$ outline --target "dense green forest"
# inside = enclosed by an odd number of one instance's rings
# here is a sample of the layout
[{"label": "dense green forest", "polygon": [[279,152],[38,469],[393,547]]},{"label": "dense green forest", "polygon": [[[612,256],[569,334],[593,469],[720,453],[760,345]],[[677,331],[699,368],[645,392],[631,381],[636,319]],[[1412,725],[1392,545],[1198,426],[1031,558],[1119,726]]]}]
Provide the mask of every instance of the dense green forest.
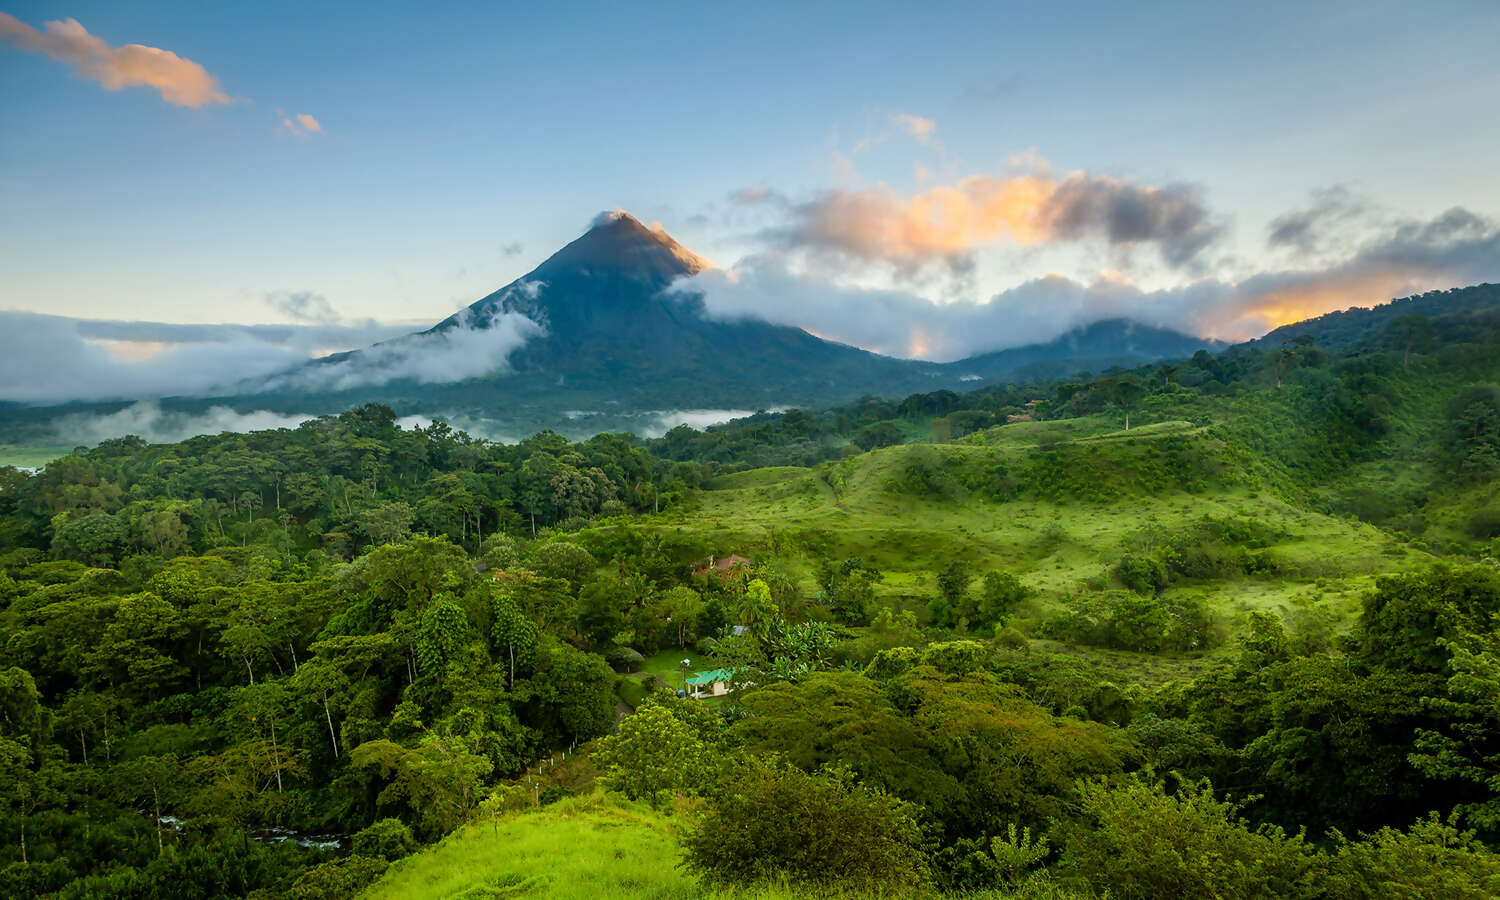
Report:
[{"label": "dense green forest", "polygon": [[[287,429],[151,445],[129,437],[78,450],[35,472],[0,469],[0,895],[21,897],[488,896],[628,891],[639,896],[966,895],[1057,897],[1492,897],[1500,894],[1500,343],[1495,315],[1476,308],[1438,317],[1389,315],[1323,340],[1311,332],[1134,370],[756,416],[702,432],[680,427],[655,440],[608,434],[577,443],[546,432],[511,446],[479,440],[440,424],[406,431],[377,403]],[[688,673],[721,669],[728,693],[704,701],[680,697]]]}]

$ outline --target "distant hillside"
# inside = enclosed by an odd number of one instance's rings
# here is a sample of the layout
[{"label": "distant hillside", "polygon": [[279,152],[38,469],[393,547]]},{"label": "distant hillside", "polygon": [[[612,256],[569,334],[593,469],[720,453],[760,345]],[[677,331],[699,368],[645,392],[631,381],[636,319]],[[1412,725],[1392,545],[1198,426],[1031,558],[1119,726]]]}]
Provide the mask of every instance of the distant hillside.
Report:
[{"label": "distant hillside", "polygon": [[1217,352],[1228,346],[1219,341],[1191,336],[1175,330],[1146,325],[1127,319],[1115,318],[1077,327],[1050,341],[975,356],[952,364],[957,369],[985,380],[1000,379],[1013,382],[1070,375],[1081,370],[1098,372],[1113,366],[1135,367],[1144,362],[1190,357],[1200,349]]},{"label": "distant hillside", "polygon": [[1500,312],[1500,284],[1486,284],[1457,288],[1398,299],[1369,308],[1354,308],[1326,314],[1280,327],[1249,343],[1275,347],[1300,335],[1311,335],[1321,347],[1337,349],[1380,335],[1398,318],[1409,315],[1422,315],[1430,318],[1477,315]]}]

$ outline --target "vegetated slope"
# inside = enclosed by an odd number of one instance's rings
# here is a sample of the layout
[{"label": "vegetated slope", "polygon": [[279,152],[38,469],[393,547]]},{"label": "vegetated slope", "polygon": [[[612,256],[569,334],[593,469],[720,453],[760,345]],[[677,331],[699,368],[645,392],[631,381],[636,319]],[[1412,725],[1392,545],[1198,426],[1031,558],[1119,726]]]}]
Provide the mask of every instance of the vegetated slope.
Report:
[{"label": "vegetated slope", "polygon": [[[434,898],[548,897],[558,900],[624,897],[655,900],[796,900],[809,896],[809,886],[765,884],[753,887],[715,889],[704,885],[681,868],[680,836],[687,820],[680,812],[654,811],[647,805],[595,792],[567,797],[555,803],[465,825],[441,841],[391,865],[382,878],[358,894],[360,900],[423,900]],[[982,891],[971,895],[978,900],[1006,900],[1009,891]],[[1073,896],[1060,890],[1054,892],[1057,897]]]},{"label": "vegetated slope", "polygon": [[958,444],[893,446],[813,469],[786,467],[725,475],[708,483],[694,507],[662,517],[667,526],[704,534],[723,551],[779,556],[793,571],[808,571],[814,559],[860,557],[886,574],[877,588],[877,603],[921,610],[933,592],[933,575],[954,561],[964,561],[977,573],[996,569],[1014,574],[1036,592],[1026,610],[1033,624],[1072,606],[1080,593],[1114,588],[1110,572],[1122,559],[1172,540],[1213,542],[1204,533],[1250,522],[1262,533],[1259,574],[1232,566],[1178,582],[1167,590],[1201,598],[1229,627],[1249,610],[1285,612],[1294,599],[1338,620],[1353,612],[1355,598],[1375,574],[1415,562],[1424,556],[1373,526],[1289,502],[1274,470],[1239,448],[1219,430],[1172,420],[1121,432],[1112,417],[1096,416],[1062,422],[1018,423],[978,434]]},{"label": "vegetated slope", "polygon": [[1386,334],[1396,320],[1415,315],[1432,318],[1447,317],[1470,320],[1483,319],[1500,309],[1500,284],[1485,283],[1397,299],[1368,308],[1357,307],[1334,312],[1281,326],[1254,342],[1274,349],[1301,335],[1311,336],[1323,348],[1338,349],[1363,341],[1390,338],[1392,346],[1405,346],[1406,332]]},{"label": "vegetated slope", "polygon": [[1188,358],[1201,349],[1217,353],[1227,346],[1220,341],[1187,335],[1176,330],[1146,325],[1126,318],[1099,321],[1075,328],[1049,341],[982,354],[954,363],[955,367],[983,378],[1015,381],[1071,375],[1081,370],[1099,372],[1114,366],[1130,367],[1155,360]]},{"label": "vegetated slope", "polygon": [[424,852],[394,863],[383,878],[360,895],[368,900],[467,897],[539,896],[595,900],[618,895],[654,900],[706,896],[693,877],[679,870],[678,822],[642,805],[603,799],[597,796],[571,797],[536,811],[509,815],[495,821],[468,824]]},{"label": "vegetated slope", "polygon": [[[761,885],[755,887],[716,889],[705,886],[681,868],[680,835],[687,821],[684,816],[597,792],[568,797],[539,809],[508,813],[496,819],[466,824],[437,844],[393,864],[381,879],[359,894],[360,900],[421,900],[443,898],[540,897],[589,900],[626,896],[643,900],[792,900],[809,896],[807,885]],[[982,891],[972,896],[986,900],[1006,900],[1010,892]]]}]

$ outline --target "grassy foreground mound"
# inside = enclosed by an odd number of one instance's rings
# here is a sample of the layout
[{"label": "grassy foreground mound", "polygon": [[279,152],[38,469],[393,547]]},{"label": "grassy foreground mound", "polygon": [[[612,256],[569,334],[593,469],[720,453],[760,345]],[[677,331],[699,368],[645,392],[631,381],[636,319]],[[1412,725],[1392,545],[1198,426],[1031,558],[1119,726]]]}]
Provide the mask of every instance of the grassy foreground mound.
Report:
[{"label": "grassy foreground mound", "polygon": [[[789,900],[809,896],[807,885],[772,886],[735,890],[716,890],[700,885],[694,877],[679,868],[681,821],[644,805],[597,793],[567,798],[538,810],[509,815],[496,821],[467,824],[437,844],[392,865],[383,878],[359,895],[362,900],[420,900],[424,898],[586,898],[628,897],[649,900],[716,898],[739,900]],[[1024,895],[1035,900],[1072,896],[1049,885]],[[1002,900],[1011,894],[986,893],[974,896]]]},{"label": "grassy foreground mound", "polygon": [[[568,798],[537,811],[511,815],[495,822],[469,824],[418,855],[396,862],[383,878],[360,896],[368,898],[473,898],[508,897],[602,898],[622,895],[651,900],[709,897],[691,876],[677,868],[679,853],[677,822],[644,806],[594,795]],[[731,896],[776,898],[779,893]]]}]

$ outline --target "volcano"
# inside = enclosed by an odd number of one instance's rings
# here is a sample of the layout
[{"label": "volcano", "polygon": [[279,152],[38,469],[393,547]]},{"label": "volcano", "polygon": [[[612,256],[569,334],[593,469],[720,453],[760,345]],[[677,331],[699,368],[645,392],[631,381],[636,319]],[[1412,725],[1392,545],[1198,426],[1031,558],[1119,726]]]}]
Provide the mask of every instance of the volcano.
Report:
[{"label": "volcano", "polygon": [[[522,276],[427,329],[367,347],[314,360],[270,379],[242,383],[226,396],[164,399],[163,410],[200,411],[215,406],[290,414],[335,413],[366,402],[384,402],[401,415],[439,416],[487,434],[517,436],[548,428],[576,437],[613,430],[659,430],[664,411],[749,411],[782,407],[827,407],[868,395],[895,397],[940,389],[969,390],[982,381],[1046,377],[1188,355],[1212,342],[1123,320],[1096,323],[1047,342],[944,364],[892,358],[817,337],[802,329],[749,317],[728,320],[709,316],[690,279],[712,265],[663,232],[623,212],[601,213],[586,232]],[[26,416],[41,419],[61,411],[34,409]]]},{"label": "volcano", "polygon": [[[652,410],[824,405],[869,393],[890,394],[936,389],[958,380],[940,364],[891,358],[816,337],[802,329],[751,319],[724,321],[706,317],[701,296],[677,284],[712,265],[657,228],[648,227],[626,212],[601,214],[590,229],[529,272],[424,331],[371,347],[314,361],[280,385],[295,385],[304,409],[306,388],[313,387],[320,407],[379,399],[402,411],[510,418],[514,414],[538,425],[558,410],[595,409]],[[474,335],[515,335],[495,371],[443,382],[392,373],[392,361],[427,352],[454,352]],[[345,385],[357,382],[369,384],[331,392],[316,390],[317,383]]]}]

